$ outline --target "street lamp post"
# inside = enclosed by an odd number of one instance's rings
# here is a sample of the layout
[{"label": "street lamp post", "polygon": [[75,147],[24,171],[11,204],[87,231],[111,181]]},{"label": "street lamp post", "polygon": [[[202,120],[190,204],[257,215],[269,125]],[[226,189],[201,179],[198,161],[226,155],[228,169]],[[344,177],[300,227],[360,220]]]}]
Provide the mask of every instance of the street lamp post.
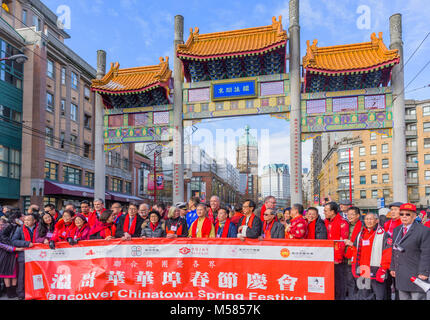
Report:
[{"label": "street lamp post", "polygon": [[0,61],[16,61],[18,63],[25,63],[28,59],[28,57],[26,55],[22,54],[17,54],[9,57],[1,58],[0,57]]}]

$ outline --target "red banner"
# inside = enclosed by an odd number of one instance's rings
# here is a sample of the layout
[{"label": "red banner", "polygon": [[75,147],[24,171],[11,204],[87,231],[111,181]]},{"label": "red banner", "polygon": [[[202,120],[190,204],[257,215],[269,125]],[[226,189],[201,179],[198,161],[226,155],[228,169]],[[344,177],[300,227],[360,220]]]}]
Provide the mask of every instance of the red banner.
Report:
[{"label": "red banner", "polygon": [[26,299],[57,300],[244,300],[334,300],[334,261],[333,242],[320,240],[271,240],[205,239],[134,239],[130,241],[113,240],[109,241],[84,241],[73,247],[65,243],[58,243],[56,250],[51,250],[45,245],[37,245],[31,249],[25,251],[25,279]]}]

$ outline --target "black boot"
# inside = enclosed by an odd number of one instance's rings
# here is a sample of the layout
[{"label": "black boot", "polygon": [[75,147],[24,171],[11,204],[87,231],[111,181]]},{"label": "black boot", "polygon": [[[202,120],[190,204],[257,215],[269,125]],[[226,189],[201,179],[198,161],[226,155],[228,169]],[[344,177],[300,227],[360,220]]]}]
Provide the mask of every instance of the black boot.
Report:
[{"label": "black boot", "polygon": [[17,285],[13,286],[10,287],[13,289],[11,289],[13,297],[14,298],[18,297],[17,296],[16,289],[17,289]]},{"label": "black boot", "polygon": [[6,288],[7,292],[7,297],[10,299],[15,298],[17,297],[16,292],[16,287],[12,286]]}]

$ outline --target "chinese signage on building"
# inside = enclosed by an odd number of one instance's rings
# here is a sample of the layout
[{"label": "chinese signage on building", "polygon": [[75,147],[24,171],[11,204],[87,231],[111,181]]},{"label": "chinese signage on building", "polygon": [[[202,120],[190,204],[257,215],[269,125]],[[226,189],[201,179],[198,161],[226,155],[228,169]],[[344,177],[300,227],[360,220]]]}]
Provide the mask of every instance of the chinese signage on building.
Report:
[{"label": "chinese signage on building", "polygon": [[240,99],[253,97],[257,97],[256,83],[256,79],[251,80],[230,82],[212,82],[212,100],[214,101],[234,99]]}]

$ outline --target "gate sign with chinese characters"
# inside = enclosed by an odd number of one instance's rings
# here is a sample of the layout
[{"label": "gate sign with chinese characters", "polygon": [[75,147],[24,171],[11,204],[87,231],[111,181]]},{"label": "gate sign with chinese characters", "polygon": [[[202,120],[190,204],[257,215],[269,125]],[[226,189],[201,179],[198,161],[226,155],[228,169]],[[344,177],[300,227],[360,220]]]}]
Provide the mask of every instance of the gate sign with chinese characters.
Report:
[{"label": "gate sign with chinese characters", "polygon": [[251,80],[246,80],[231,82],[216,82],[212,83],[212,101],[222,100],[239,99],[256,97],[257,93],[256,86],[256,79]]},{"label": "gate sign with chinese characters", "polygon": [[135,239],[123,243],[119,240],[107,241],[94,240],[81,242],[73,247],[65,243],[59,243],[56,250],[51,250],[45,245],[37,245],[33,248],[25,251],[26,270],[25,279],[26,299],[49,300],[242,300],[330,300],[334,298],[334,245],[332,241],[316,240],[247,240],[243,242],[237,239]]}]

